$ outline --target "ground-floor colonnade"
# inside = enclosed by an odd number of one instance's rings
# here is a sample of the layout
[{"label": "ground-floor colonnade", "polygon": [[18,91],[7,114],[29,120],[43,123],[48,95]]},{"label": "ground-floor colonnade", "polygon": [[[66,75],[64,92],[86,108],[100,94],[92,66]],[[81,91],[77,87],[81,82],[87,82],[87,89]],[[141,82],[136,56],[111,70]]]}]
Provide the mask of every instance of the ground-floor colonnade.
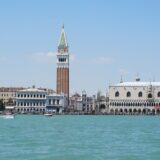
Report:
[{"label": "ground-floor colonnade", "polygon": [[110,108],[109,110],[109,114],[118,115],[144,115],[142,114],[151,115],[160,114],[160,109],[158,108],[159,109],[155,108],[150,109],[152,108]]}]

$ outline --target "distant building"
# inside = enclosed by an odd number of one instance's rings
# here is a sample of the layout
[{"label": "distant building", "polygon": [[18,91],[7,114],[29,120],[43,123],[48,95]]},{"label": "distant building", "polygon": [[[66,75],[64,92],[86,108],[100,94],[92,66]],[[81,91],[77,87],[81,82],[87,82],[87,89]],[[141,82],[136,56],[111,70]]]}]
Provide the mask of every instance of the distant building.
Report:
[{"label": "distant building", "polygon": [[91,97],[86,95],[88,94],[84,91],[82,93],[82,111],[87,113],[91,113],[95,111],[95,96],[91,96]]},{"label": "distant building", "polygon": [[66,97],[63,95],[59,95],[55,93],[53,94],[47,95],[46,98],[46,111],[48,112],[61,113],[65,111],[68,105],[68,101]]},{"label": "distant building", "polygon": [[20,87],[0,87],[0,99],[2,99],[5,104],[8,105],[14,105],[15,104],[16,92],[25,88]]},{"label": "distant building", "polygon": [[39,89],[32,87],[34,88],[29,88],[21,90],[16,93],[16,101],[15,110],[16,112],[25,113],[43,113],[48,111],[57,113],[58,112],[63,112],[65,109],[67,105],[66,98],[64,95],[59,95],[55,93],[52,93],[52,90],[47,91],[49,90],[48,89],[40,88]]},{"label": "distant building", "polygon": [[109,104],[108,95],[105,96],[101,94],[100,90],[97,94],[97,96],[95,102],[95,113],[99,113],[97,114],[102,113],[108,113]]},{"label": "distant building", "polygon": [[70,97],[69,108],[71,112],[75,112],[74,111],[78,112],[82,111],[82,96],[81,98],[80,94],[76,93]]},{"label": "distant building", "polygon": [[[26,88],[22,87],[0,87],[0,99],[2,99],[6,106],[11,106],[15,105],[16,98],[16,94],[17,92],[22,90]],[[40,88],[38,89],[46,91],[48,94],[52,94],[56,92],[52,89],[46,88]]]},{"label": "distant building", "polygon": [[54,90],[50,88],[40,88],[42,87],[38,88],[38,89],[43,90],[47,92],[47,94],[52,94],[56,93],[55,90]]},{"label": "distant building", "polygon": [[71,111],[78,112],[90,113],[94,112],[95,108],[95,97],[93,96],[91,97],[87,96],[86,92],[84,90],[82,93],[82,95],[81,95],[77,93],[76,93],[72,96],[70,98],[70,105],[69,107]]},{"label": "distant building", "polygon": [[68,96],[68,101],[69,99],[69,58],[68,47],[69,49],[66,36],[64,29],[64,24],[62,27],[59,43],[58,45],[57,62],[57,94],[64,94],[67,98]]},{"label": "distant building", "polygon": [[160,112],[160,82],[142,82],[141,83],[140,78],[136,78],[136,81],[134,82],[123,82],[114,85],[110,85],[109,88],[109,113],[114,114],[159,114]]},{"label": "distant building", "polygon": [[34,113],[39,112],[37,113],[41,112],[41,113],[45,112],[46,108],[46,99],[47,93],[46,91],[35,88],[27,88],[29,89],[25,89],[17,92],[16,97],[16,106],[15,108],[16,112],[22,112],[26,113],[31,112],[36,112]]}]

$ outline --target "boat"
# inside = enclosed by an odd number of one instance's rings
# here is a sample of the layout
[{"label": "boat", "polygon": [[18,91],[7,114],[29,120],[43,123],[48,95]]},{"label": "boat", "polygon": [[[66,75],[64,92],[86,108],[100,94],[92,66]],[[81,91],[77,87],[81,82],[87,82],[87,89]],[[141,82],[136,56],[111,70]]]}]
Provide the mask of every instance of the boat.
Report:
[{"label": "boat", "polygon": [[46,113],[43,115],[48,116],[53,116],[53,114],[51,113]]}]

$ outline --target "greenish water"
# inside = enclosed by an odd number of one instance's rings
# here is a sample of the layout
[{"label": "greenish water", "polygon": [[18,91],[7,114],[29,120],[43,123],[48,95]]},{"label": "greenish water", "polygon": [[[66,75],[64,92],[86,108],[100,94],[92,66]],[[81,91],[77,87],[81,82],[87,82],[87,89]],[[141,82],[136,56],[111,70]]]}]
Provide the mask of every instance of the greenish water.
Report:
[{"label": "greenish water", "polygon": [[23,116],[16,116],[15,119],[4,119],[0,118],[0,160],[107,160],[160,160],[160,116],[55,116],[51,117],[39,116],[29,116],[25,115]]}]

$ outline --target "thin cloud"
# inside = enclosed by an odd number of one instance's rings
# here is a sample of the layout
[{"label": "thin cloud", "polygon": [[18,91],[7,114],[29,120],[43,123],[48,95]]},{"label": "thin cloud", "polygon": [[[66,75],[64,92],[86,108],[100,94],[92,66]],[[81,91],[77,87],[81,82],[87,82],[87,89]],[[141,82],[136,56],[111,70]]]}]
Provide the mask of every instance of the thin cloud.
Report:
[{"label": "thin cloud", "polygon": [[74,54],[71,54],[70,57],[70,61],[73,62],[77,59],[76,58]]},{"label": "thin cloud", "polygon": [[[57,53],[55,52],[40,52],[32,54],[32,56],[31,56],[34,61],[40,62],[44,62],[56,60],[56,57]],[[77,59],[76,58],[74,54],[71,54],[70,57],[70,61],[73,62]]]},{"label": "thin cloud", "polygon": [[56,55],[57,54],[53,52],[49,52],[45,55],[48,57],[55,57]]},{"label": "thin cloud", "polygon": [[113,63],[114,60],[113,59],[109,57],[105,57],[101,56],[101,57],[94,58],[91,62],[93,63],[102,64],[108,64]]},{"label": "thin cloud", "polygon": [[54,52],[38,52],[40,53],[35,53],[31,55],[31,58],[35,61],[40,62],[44,62],[52,60],[52,61],[56,59],[56,53]]}]

